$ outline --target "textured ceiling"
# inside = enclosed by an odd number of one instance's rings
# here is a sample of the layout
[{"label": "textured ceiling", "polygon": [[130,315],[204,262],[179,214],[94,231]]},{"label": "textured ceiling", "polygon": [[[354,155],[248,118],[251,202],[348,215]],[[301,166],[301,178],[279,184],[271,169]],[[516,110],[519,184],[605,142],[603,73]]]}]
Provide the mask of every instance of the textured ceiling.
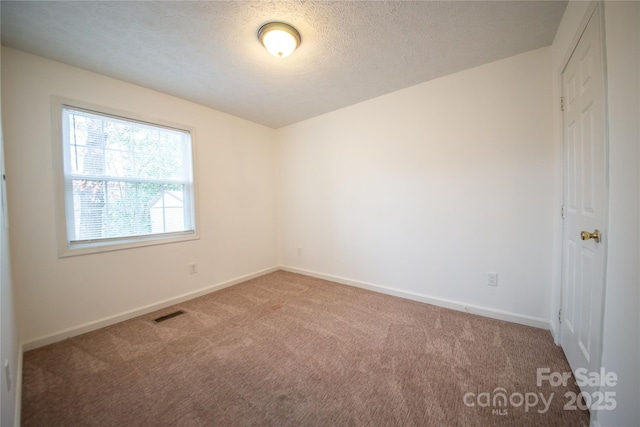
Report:
[{"label": "textured ceiling", "polygon": [[[3,1],[1,5],[1,38],[4,45],[164,92],[275,128],[289,124],[432,79],[551,44],[566,5],[566,1],[444,1],[357,1],[220,2],[216,1]],[[293,24],[301,32],[302,44],[292,56],[282,59],[272,57],[257,40],[256,33],[261,25],[272,20]]]}]

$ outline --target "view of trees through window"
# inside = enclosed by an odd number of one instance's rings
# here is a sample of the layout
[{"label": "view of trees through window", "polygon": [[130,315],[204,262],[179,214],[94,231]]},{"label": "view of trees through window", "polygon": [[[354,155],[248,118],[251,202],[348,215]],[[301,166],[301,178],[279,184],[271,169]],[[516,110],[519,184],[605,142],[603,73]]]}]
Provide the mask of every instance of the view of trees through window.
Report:
[{"label": "view of trees through window", "polygon": [[146,235],[193,230],[192,193],[191,141],[189,132],[118,118],[64,106],[63,113],[63,133],[66,204],[68,234],[70,242]]}]

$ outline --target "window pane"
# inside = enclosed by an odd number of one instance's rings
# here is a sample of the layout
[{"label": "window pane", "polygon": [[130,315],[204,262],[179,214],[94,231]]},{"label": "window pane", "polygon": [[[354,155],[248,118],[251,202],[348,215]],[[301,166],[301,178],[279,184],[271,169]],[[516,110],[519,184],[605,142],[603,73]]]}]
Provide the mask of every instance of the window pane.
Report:
[{"label": "window pane", "polygon": [[75,221],[76,227],[74,240],[89,240],[127,236],[135,236],[171,232],[185,231],[184,210],[184,189],[182,185],[175,185],[147,183],[135,183],[127,182],[74,180],[72,184],[73,188]]},{"label": "window pane", "polygon": [[97,181],[77,180],[72,182],[75,225],[75,234],[80,239],[85,240],[98,239],[104,237],[103,232],[105,197],[104,181]]},{"label": "window pane", "polygon": [[68,164],[70,173],[96,177],[105,175],[110,177],[135,176],[141,178],[160,180],[178,180],[189,181],[191,177],[191,147],[189,134],[185,132],[133,122],[127,123],[122,120],[83,111],[67,109],[67,118],[69,125],[69,155]]},{"label": "window pane", "polygon": [[188,231],[193,231],[191,140],[188,132],[138,122],[63,106],[63,122],[64,168],[67,179],[67,225],[69,242],[78,242]]},{"label": "window pane", "polygon": [[105,175],[113,177],[135,177],[135,158],[134,153],[126,151],[105,150]]},{"label": "window pane", "polygon": [[151,208],[151,225],[153,233],[170,232],[180,231],[184,229],[184,205],[183,200],[184,192],[180,190],[166,190],[158,200]]}]

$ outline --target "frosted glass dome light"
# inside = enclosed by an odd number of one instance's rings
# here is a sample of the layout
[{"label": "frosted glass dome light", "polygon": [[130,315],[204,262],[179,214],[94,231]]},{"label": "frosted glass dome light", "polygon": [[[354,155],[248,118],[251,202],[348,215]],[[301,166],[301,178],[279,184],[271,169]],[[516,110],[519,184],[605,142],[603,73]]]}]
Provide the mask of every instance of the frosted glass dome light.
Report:
[{"label": "frosted glass dome light", "polygon": [[295,49],[300,45],[301,40],[299,32],[290,25],[278,22],[264,24],[258,31],[258,38],[268,51],[274,56],[280,58],[284,58],[292,54]]}]

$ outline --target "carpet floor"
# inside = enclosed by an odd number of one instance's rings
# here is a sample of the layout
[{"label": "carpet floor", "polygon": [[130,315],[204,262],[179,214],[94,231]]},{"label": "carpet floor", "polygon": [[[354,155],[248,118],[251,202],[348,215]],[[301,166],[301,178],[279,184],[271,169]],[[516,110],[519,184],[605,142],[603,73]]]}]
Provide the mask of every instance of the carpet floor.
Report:
[{"label": "carpet floor", "polygon": [[[568,401],[564,394],[580,392],[572,381],[565,386],[551,387],[547,381],[538,386],[537,368],[549,368],[550,372],[571,371],[561,349],[554,344],[548,331],[463,313],[283,271],[278,271],[154,313],[24,353],[23,367],[22,426],[478,426],[493,425],[516,426],[588,426],[589,412],[564,409]],[[153,319],[181,308],[186,313],[157,324]]]}]

